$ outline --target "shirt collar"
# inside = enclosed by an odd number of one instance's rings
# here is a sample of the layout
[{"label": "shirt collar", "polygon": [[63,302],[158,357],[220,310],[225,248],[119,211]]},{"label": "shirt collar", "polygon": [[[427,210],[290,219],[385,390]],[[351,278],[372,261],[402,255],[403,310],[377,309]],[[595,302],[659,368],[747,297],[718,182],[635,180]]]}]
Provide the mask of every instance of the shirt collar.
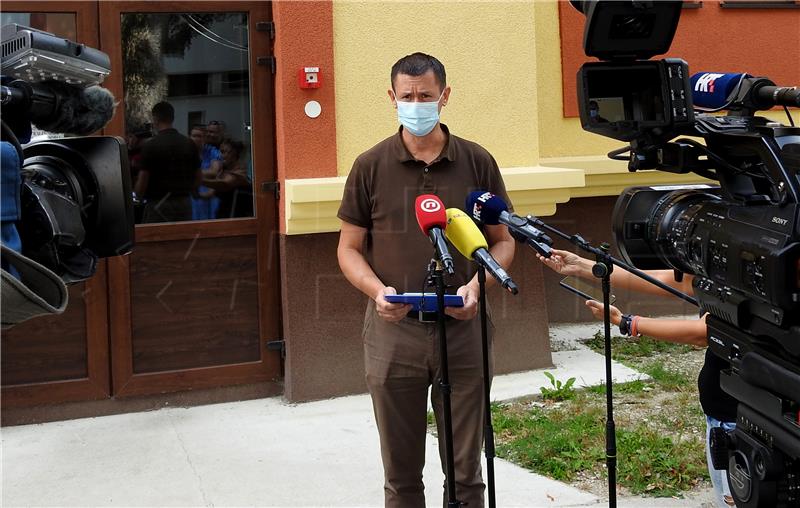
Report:
[{"label": "shirt collar", "polygon": [[[403,163],[417,160],[409,151],[405,145],[402,138],[402,132],[403,128],[401,124],[397,133],[394,137],[394,148],[395,156],[399,162]],[[437,159],[438,160],[446,159],[452,162],[456,160],[456,150],[448,128],[444,123],[439,123],[446,137],[446,141],[441,153]]]}]

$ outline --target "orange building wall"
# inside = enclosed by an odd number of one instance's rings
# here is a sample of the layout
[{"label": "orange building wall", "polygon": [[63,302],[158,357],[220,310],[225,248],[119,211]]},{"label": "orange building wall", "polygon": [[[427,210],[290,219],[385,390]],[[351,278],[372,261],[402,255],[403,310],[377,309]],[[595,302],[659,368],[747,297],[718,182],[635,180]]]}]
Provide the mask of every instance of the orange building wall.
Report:
[{"label": "orange building wall", "polygon": [[[746,72],[753,75],[768,77],[780,86],[800,86],[800,9],[783,8],[767,9],[722,8],[719,2],[705,0],[698,9],[683,9],[677,31],[668,54],[654,58],[676,57],[687,60],[691,74],[702,71],[733,72]],[[564,117],[578,117],[576,86],[576,74],[581,64],[589,60],[583,53],[583,33],[585,17],[566,2],[559,2],[562,62]]]},{"label": "orange building wall", "polygon": [[[280,182],[290,179],[336,176],[337,172],[335,111],[332,2],[328,1],[311,1],[307,2],[279,1],[273,3],[273,17],[276,27],[276,38],[274,48],[277,66],[275,82],[276,144],[277,174]],[[298,85],[298,69],[308,66],[320,67],[322,87],[316,89],[301,89]],[[309,100],[315,100],[323,106],[321,116],[312,119],[305,115],[304,106]],[[280,225],[284,228],[284,207],[280,206]]]}]

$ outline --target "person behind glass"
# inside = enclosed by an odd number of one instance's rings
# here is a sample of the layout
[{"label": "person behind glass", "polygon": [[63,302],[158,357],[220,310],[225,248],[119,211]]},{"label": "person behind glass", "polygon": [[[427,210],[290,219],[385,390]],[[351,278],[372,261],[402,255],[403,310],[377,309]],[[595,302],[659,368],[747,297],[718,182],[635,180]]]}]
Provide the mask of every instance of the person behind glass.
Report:
[{"label": "person behind glass", "polygon": [[222,141],[226,138],[226,126],[223,121],[213,120],[206,125],[205,143],[220,150]]},{"label": "person behind glass", "polygon": [[214,196],[218,197],[220,202],[216,218],[253,217],[253,200],[251,182],[247,175],[247,168],[241,161],[244,148],[243,143],[226,137],[220,144],[220,152],[223,160],[220,172],[214,177],[203,177],[203,184],[213,190]]},{"label": "person behind glass", "polygon": [[[715,494],[715,502],[721,508],[735,506],[728,484],[727,471],[715,469],[711,461],[709,445],[709,436],[712,428],[719,427],[729,431],[735,428],[738,401],[720,388],[720,373],[730,367],[728,363],[707,349],[704,363],[697,378],[700,403],[706,417],[707,429],[705,444],[708,468]],[[618,308],[612,305],[609,310],[611,323],[620,327],[621,333],[635,337],[646,335],[658,340],[707,347],[706,313],[698,319],[683,320],[624,315]],[[545,258],[537,254],[540,261],[563,276],[576,276],[587,279],[595,279],[591,271],[594,262],[570,252],[553,249],[551,258]],[[612,287],[663,296],[672,295],[625,270],[619,268],[612,271],[611,278]],[[644,270],[647,274],[686,294],[693,295],[692,275],[685,274],[680,282],[676,281],[672,270]],[[602,320],[604,315],[603,303],[587,299],[586,304],[597,319]]]},{"label": "person behind glass", "polygon": [[148,223],[169,222],[191,220],[192,212],[190,197],[196,192],[201,180],[200,160],[196,146],[191,140],[173,128],[174,108],[167,102],[161,102],[152,107],[152,118],[157,134],[143,146],[140,168],[134,188],[135,194],[146,201],[141,222]]},{"label": "person behind glass", "polygon": [[129,165],[131,176],[131,181],[135,182],[138,175],[141,162],[141,152],[144,145],[152,136],[152,129],[149,125],[137,128],[131,129],[126,136],[126,142],[129,161]]},{"label": "person behind glass", "polygon": [[[443,400],[440,385],[439,335],[435,317],[409,313],[411,306],[389,303],[384,296],[404,292],[434,291],[425,287],[426,272],[434,252],[429,239],[417,227],[414,206],[416,195],[435,193],[447,207],[462,207],[468,192],[484,188],[509,201],[496,161],[483,147],[451,134],[447,126],[439,122],[439,115],[450,99],[451,88],[447,86],[444,66],[439,60],[421,52],[401,58],[391,69],[389,97],[401,125],[398,132],[357,157],[347,179],[338,217],[342,220],[337,255],[341,271],[352,285],[369,297],[363,330],[366,378],[378,430],[385,476],[384,489],[386,507],[425,507],[422,474],[425,458],[427,395],[429,387],[439,436],[443,436]],[[480,453],[483,436],[483,383],[480,320],[476,319],[478,288],[475,266],[463,257],[455,255],[456,274],[446,280],[464,300],[464,308],[446,308],[449,376],[452,387],[452,412],[456,498],[474,508],[484,506]],[[514,257],[514,242],[504,226],[486,226],[485,231],[491,255],[506,268]],[[439,440],[439,451],[444,469],[444,439]],[[490,336],[495,331],[490,321]]]},{"label": "person behind glass", "polygon": [[[190,130],[190,138],[196,145],[200,159],[200,168],[204,178],[213,178],[217,176],[221,170],[222,166],[222,157],[220,151],[213,146],[205,142],[206,136],[206,126],[199,124],[194,124]],[[212,190],[207,187],[201,185],[197,191],[197,196],[192,198],[192,220],[206,220],[216,218],[219,206],[219,198],[215,196]]]}]

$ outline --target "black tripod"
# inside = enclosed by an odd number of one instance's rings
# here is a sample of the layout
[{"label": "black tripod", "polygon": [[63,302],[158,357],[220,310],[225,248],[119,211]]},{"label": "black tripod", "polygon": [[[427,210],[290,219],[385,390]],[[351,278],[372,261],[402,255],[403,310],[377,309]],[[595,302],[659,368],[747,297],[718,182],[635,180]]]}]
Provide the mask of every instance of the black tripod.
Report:
[{"label": "black tripod", "polygon": [[604,309],[604,348],[605,354],[607,418],[606,427],[606,459],[608,472],[609,508],[616,508],[616,465],[617,465],[615,424],[613,418],[612,368],[611,361],[610,287],[610,279],[614,264],[659,287],[697,306],[697,300],[653,278],[641,271],[609,255],[610,245],[606,243],[602,244],[600,250],[594,247],[578,234],[568,235],[553,227],[546,224],[537,218],[529,215],[527,218],[529,223],[547,230],[569,241],[585,251],[595,256],[596,264],[591,268],[594,276],[601,279]]},{"label": "black tripod", "polygon": [[437,324],[439,333],[440,353],[440,376],[439,385],[442,393],[445,449],[445,468],[447,492],[448,499],[447,508],[458,508],[463,504],[455,498],[456,492],[451,405],[451,386],[449,382],[448,352],[447,347],[444,298],[445,294],[444,272],[441,263],[437,260],[433,260],[428,268],[429,282],[433,284],[436,290],[437,302]]}]

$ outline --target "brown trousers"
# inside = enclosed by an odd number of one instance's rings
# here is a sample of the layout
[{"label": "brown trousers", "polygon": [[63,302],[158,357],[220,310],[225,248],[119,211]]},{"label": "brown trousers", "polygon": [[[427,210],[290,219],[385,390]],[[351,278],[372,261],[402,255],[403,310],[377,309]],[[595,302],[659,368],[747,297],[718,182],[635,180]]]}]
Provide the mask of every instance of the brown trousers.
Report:
[{"label": "brown trousers", "polygon": [[[365,318],[364,332],[366,379],[371,396],[380,439],[385,478],[385,507],[425,507],[424,487],[422,477],[425,455],[427,400],[428,387],[432,385],[431,401],[436,419],[442,468],[445,472],[445,453],[443,403],[440,387],[440,349],[437,323],[423,323],[407,318],[397,323],[386,322],[375,313],[374,302],[370,301]],[[480,457],[483,438],[484,416],[483,375],[480,318],[467,321],[447,320],[448,368],[450,382],[456,489],[456,498],[471,508],[483,508],[485,484],[482,479]],[[490,345],[493,328],[489,323]],[[446,507],[446,483],[443,498]]]}]

